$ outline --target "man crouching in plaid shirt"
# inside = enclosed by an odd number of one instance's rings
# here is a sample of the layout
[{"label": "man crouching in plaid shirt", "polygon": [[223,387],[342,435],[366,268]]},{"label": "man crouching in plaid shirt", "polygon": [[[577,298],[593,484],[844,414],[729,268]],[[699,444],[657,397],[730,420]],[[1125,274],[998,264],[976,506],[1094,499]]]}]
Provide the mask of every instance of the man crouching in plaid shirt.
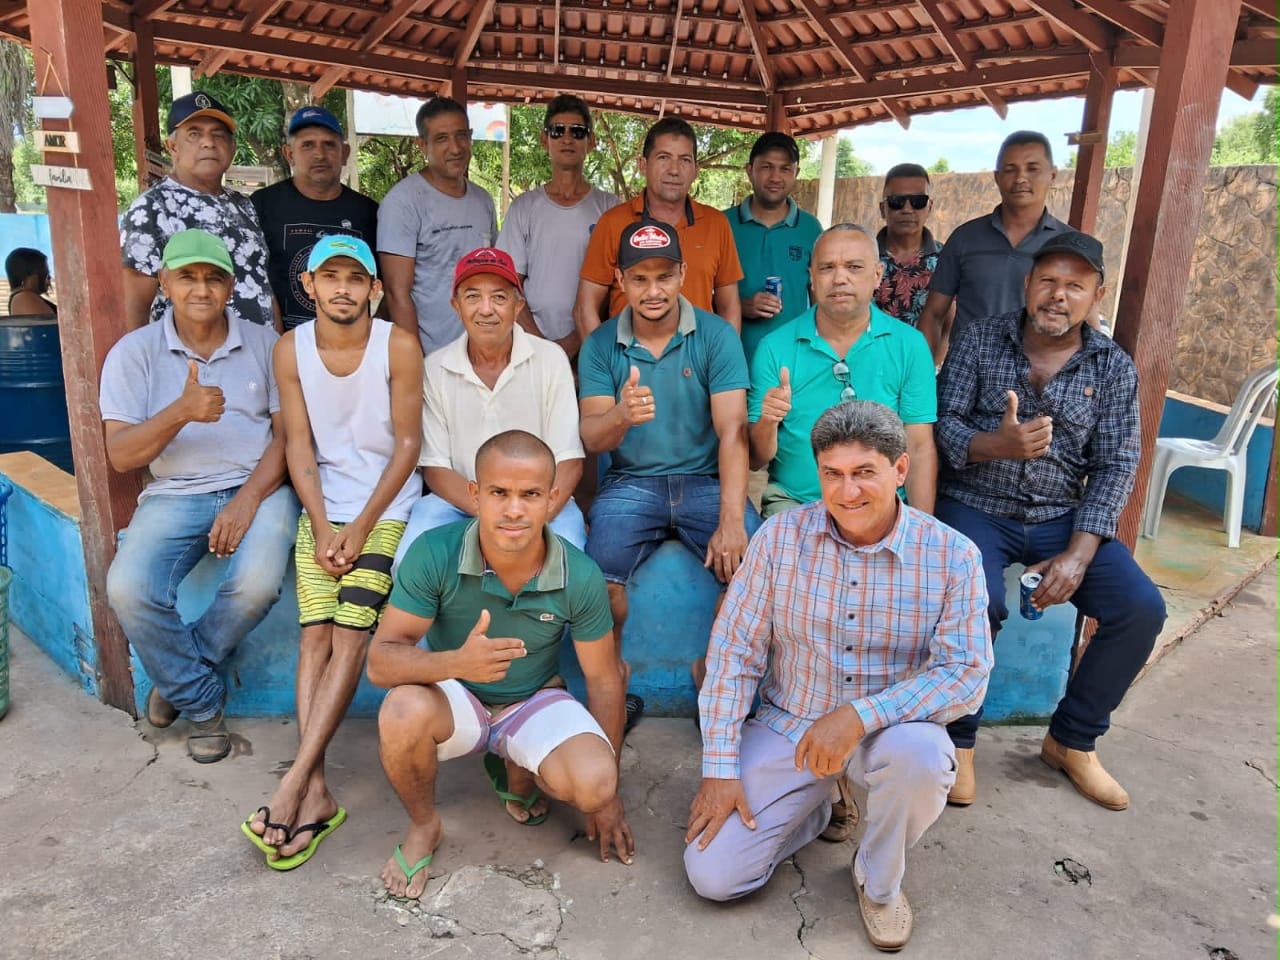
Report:
[{"label": "man crouching in plaid shirt", "polygon": [[[831,814],[832,779],[846,775],[867,790],[867,826],[851,867],[864,925],[872,944],[883,950],[901,949],[911,934],[912,912],[901,889],[906,851],[942,813],[955,771],[954,749],[944,726],[983,701],[992,661],[981,554],[968,539],[897,498],[909,469],[904,426],[891,410],[875,402],[851,400],[831,408],[818,419],[811,433],[823,500],[771,518],[753,539],[713,628],[699,708],[704,741],[702,785],[692,804],[684,866],[697,893],[713,901],[738,898],[764,886],[778,865],[823,833]],[[755,718],[744,721],[758,690],[761,702]]]}]

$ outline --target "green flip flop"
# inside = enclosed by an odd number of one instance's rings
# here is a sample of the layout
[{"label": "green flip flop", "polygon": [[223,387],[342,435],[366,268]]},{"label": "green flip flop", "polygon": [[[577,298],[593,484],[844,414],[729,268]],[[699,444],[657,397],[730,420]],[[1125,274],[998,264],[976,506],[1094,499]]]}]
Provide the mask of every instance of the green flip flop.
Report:
[{"label": "green flip flop", "polygon": [[[400,844],[395,847],[394,857],[405,877],[407,886],[412,881],[413,877],[430,865],[433,859],[434,853],[430,853],[416,863],[413,867],[409,866],[403,855]],[[388,893],[388,898],[401,903],[409,902],[412,898],[405,896],[400,896]]]},{"label": "green flip flop", "polygon": [[[491,783],[498,797],[505,802],[512,802],[518,804],[527,812],[543,796],[536,787],[528,797],[520,796],[509,791],[506,766],[503,758],[489,751],[484,758],[484,767]],[[530,815],[525,821],[514,821],[525,826],[537,826],[546,820],[549,810],[537,815]]]},{"label": "green flip flop", "polygon": [[262,806],[248,816],[240,825],[240,829],[256,847],[269,856],[276,853],[277,848],[266,843],[261,836],[251,829],[252,820],[261,812],[264,816],[264,824],[267,829],[282,829],[288,837],[289,833],[289,825],[271,822],[270,807]]},{"label": "green flip flop", "polygon": [[345,821],[347,814],[344,808],[339,807],[336,813],[327,820],[303,825],[295,829],[290,835],[290,840],[307,830],[313,833],[313,839],[304,849],[291,856],[267,860],[267,865],[276,871],[287,871],[297,868],[306,862],[313,856],[321,842]]}]

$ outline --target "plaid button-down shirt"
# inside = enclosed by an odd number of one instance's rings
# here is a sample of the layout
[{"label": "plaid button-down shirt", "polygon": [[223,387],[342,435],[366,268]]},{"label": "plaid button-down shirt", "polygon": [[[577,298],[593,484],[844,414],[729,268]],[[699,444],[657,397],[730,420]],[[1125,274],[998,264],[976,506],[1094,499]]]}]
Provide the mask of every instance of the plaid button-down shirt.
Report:
[{"label": "plaid button-down shirt", "polygon": [[[975,509],[1030,524],[1045,522],[1075,510],[1074,530],[1111,539],[1134,483],[1139,453],[1140,433],[1136,367],[1124,350],[1086,324],[1082,326],[1083,345],[1039,392],[1030,383],[1031,365],[1022,347],[1023,311],[1018,310],[969,325],[952,343],[939,378],[939,410],[935,432],[940,464],[939,492]],[[967,463],[970,441],[977,432],[996,432],[1007,407],[1010,389],[1018,394],[1018,418],[1023,423],[1045,414],[1053,419],[1053,438],[1046,455],[1032,459]]]},{"label": "plaid button-down shirt", "polygon": [[967,538],[929,516],[902,504],[893,530],[879,543],[857,548],[841,537],[820,501],[771,518],[752,539],[713,628],[707,661],[708,672],[699,700],[704,742],[703,775],[710,778],[739,779],[740,729],[758,688],[762,700],[756,718],[795,743],[815,720],[848,703],[858,712],[868,734],[905,721],[947,722],[972,712],[983,700],[992,663],[985,582],[979,551]]}]

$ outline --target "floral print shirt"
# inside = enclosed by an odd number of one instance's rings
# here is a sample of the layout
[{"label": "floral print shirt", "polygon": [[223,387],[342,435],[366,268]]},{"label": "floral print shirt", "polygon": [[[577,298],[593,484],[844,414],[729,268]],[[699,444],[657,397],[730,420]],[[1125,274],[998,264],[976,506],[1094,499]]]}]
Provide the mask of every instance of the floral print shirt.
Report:
[{"label": "floral print shirt", "polygon": [[887,249],[887,230],[882,228],[877,236],[880,258],[884,266],[883,276],[874,296],[875,304],[891,316],[917,328],[920,314],[926,301],[931,278],[937,264],[943,245],[934,239],[927,227],[923,229],[921,248],[915,256],[903,261],[897,261]]}]

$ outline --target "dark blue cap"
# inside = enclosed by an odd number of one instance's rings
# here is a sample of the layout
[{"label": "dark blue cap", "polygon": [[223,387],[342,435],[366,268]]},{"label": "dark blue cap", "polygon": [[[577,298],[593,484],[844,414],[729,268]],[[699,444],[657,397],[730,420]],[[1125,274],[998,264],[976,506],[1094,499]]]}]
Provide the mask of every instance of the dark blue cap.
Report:
[{"label": "dark blue cap", "polygon": [[288,127],[288,135],[292,136],[300,129],[311,126],[319,126],[329,129],[345,139],[345,134],[339,121],[330,111],[318,106],[311,105],[300,108],[293,114]]}]

